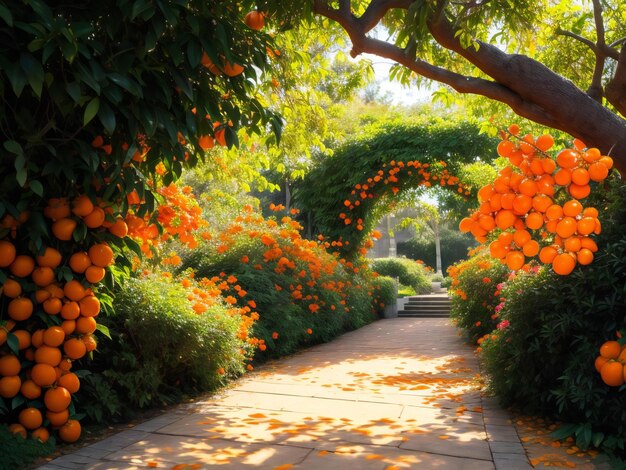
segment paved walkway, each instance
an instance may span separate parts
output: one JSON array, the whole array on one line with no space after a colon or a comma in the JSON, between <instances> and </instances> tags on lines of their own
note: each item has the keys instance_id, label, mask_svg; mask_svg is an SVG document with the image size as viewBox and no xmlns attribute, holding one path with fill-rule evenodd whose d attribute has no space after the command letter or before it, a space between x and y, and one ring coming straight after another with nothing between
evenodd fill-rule
<instances>
[{"instance_id":1,"label":"paved walkway","mask_svg":"<svg viewBox=\"0 0 626 470\"><path fill-rule=\"evenodd\" d=\"M57 470L70 468L103 469L166 468L182 469L218 467L232 469L330 469L339 468L383 470L411 468L419 469L512 470L532 468L509 415L479 393L478 365L472 349L463 343L447 319L396 318L379 321L327 344L317 346L287 358L267 364L237 382L223 394L191 405L186 405L42 466L41 470Z\"/></svg>"}]
</instances>

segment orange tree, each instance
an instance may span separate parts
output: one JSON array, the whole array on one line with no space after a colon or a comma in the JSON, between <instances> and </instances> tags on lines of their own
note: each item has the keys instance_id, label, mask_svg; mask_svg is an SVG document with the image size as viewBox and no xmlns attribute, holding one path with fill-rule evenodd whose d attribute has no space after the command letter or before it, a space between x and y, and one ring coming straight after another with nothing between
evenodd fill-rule
<instances>
[{"instance_id":1,"label":"orange tree","mask_svg":"<svg viewBox=\"0 0 626 470\"><path fill-rule=\"evenodd\" d=\"M462 166L480 159L487 162L493 159L492 140L484 134L480 134L477 126L469 122L442 121L435 118L412 123L389 123L370 129L366 135L339 148L329 157L320 157L317 164L294 189L294 202L303 212L302 220L311 236L318 233L339 243L339 251L350 257L356 256L366 248L369 242L368 235L383 215L402 202L401 196L414 190L419 192L432 187L449 205L460 204L472 192L472 188L463 186L456 175ZM458 196L455 201L450 198L451 192Z\"/></svg>"},{"instance_id":2,"label":"orange tree","mask_svg":"<svg viewBox=\"0 0 626 470\"><path fill-rule=\"evenodd\" d=\"M0 197L0 280L2 287L0 326L0 410L3 422L13 422L11 430L19 434L29 431L45 441L45 428L55 427L61 440L76 441L81 433L71 400L80 383L70 369L96 347L97 314L112 303L106 291L130 266L127 248L139 249L126 235L128 226L123 219L131 205L138 218L151 213L155 206L155 177L159 167L165 184L175 179L186 165L193 165L212 145L235 145L241 126L255 132L271 128L279 135L281 120L254 98L255 83L264 69L269 68L268 50L273 50L270 36L260 31L258 18L248 26L243 20L253 2L156 2L119 0L99 2L59 3L7 1L0 6L0 119L2 175Z\"/></svg>"}]
</instances>

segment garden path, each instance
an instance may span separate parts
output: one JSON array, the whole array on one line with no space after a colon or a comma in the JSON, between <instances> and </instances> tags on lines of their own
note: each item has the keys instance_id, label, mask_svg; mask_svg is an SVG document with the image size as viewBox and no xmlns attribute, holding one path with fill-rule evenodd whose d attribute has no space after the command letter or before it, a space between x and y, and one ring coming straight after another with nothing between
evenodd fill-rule
<instances>
[{"instance_id":1,"label":"garden path","mask_svg":"<svg viewBox=\"0 0 626 470\"><path fill-rule=\"evenodd\" d=\"M56 459L39 468L43 470L58 470L70 468L109 469L159 468L182 469L219 467L229 469L330 469L339 468L383 470L411 468L420 469L508 470L531 469L527 453L507 412L499 408L492 399L481 396L478 363L472 348L465 344L447 318L396 318L378 321L326 344L318 345L286 358L268 363L236 382L222 394L182 406L113 436ZM576 468L594 468L590 463Z\"/></svg>"}]
</instances>

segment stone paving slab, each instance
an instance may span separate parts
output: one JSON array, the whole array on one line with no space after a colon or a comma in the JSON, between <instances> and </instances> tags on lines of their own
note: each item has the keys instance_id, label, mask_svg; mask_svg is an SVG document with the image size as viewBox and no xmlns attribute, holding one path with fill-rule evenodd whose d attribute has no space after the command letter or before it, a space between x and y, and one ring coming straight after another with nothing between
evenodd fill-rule
<instances>
[{"instance_id":1,"label":"stone paving slab","mask_svg":"<svg viewBox=\"0 0 626 470\"><path fill-rule=\"evenodd\" d=\"M81 468L93 469L171 468L179 464L197 464L198 468L329 469L350 466L350 470L399 468L468 470L529 468L529 463L510 416L493 401L482 397L479 390L478 363L471 347L465 345L447 319L431 318L394 318L380 321L346 334L330 343L313 347L286 358L263 365L218 395L188 404L68 455L53 460L41 469Z\"/></svg>"}]
</instances>

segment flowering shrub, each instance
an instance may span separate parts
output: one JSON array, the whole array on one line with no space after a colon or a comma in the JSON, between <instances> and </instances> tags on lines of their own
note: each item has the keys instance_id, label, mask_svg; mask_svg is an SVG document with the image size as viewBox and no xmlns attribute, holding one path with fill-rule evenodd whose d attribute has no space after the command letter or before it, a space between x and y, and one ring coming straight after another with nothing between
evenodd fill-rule
<instances>
[{"instance_id":1,"label":"flowering shrub","mask_svg":"<svg viewBox=\"0 0 626 470\"><path fill-rule=\"evenodd\" d=\"M493 260L484 250L479 250L469 259L448 267L448 271L451 281L448 290L452 301L451 316L456 325L463 329L473 343L492 331L500 321L500 291L509 274L508 268L497 260Z\"/></svg>"},{"instance_id":2,"label":"flowering shrub","mask_svg":"<svg viewBox=\"0 0 626 470\"><path fill-rule=\"evenodd\" d=\"M604 230L597 240L602 247L602 252L591 265L573 272L570 276L560 277L545 266L537 272L518 273L515 278L507 281L501 295L503 301L500 318L509 322L508 327L493 332L482 344L484 365L489 377L489 387L507 407L512 405L526 412L550 416L569 424L562 428L562 436L572 435L581 449L592 445L623 455L626 432L626 395L620 387L607 385L594 366L600 345L607 341L616 339L616 331L625 329L624 310L626 303L626 245L622 237L626 228L626 209L623 204L626 188L618 183L609 185L604 193L595 197L594 206L603 208Z\"/></svg>"},{"instance_id":3,"label":"flowering shrub","mask_svg":"<svg viewBox=\"0 0 626 470\"><path fill-rule=\"evenodd\" d=\"M257 358L281 355L292 352L300 345L329 340L344 330L359 327L373 320L384 304L369 280L371 275L366 268L328 253L324 246L331 243L303 239L300 234L300 225L289 217L284 217L279 221L264 218L248 207L225 231L202 243L195 249L182 254L183 263L179 270L194 269L196 277L206 277L225 289L223 293L227 302L240 309L241 315L249 317L251 321L246 323L252 330L242 338L258 348Z\"/></svg>"}]
</instances>

